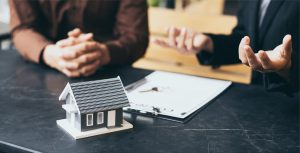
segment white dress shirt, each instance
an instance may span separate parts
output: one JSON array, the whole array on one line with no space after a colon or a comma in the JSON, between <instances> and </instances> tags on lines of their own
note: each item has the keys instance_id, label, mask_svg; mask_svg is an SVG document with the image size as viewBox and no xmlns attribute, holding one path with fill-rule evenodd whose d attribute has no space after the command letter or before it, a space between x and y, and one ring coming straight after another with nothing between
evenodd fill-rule
<instances>
[{"instance_id":1,"label":"white dress shirt","mask_svg":"<svg viewBox=\"0 0 300 153\"><path fill-rule=\"evenodd\" d=\"M261 27L262 23L266 13L268 7L271 1L272 0L261 0L261 3L259 13L259 27Z\"/></svg>"}]
</instances>

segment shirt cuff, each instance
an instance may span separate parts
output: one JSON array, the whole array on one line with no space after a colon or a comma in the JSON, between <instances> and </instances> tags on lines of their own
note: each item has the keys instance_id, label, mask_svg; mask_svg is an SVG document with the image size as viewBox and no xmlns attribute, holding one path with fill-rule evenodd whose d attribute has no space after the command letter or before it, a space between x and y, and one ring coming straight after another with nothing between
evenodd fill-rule
<instances>
[{"instance_id":1,"label":"shirt cuff","mask_svg":"<svg viewBox=\"0 0 300 153\"><path fill-rule=\"evenodd\" d=\"M196 55L198 59L198 62L203 65L211 65L212 63L213 54L208 52L208 51L203 50L201 51L197 54Z\"/></svg>"}]
</instances>

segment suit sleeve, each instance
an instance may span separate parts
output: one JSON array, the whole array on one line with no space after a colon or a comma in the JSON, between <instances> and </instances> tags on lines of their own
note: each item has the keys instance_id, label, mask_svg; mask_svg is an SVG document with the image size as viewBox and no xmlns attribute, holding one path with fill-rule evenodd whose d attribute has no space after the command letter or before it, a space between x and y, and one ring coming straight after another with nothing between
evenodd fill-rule
<instances>
[{"instance_id":1,"label":"suit sleeve","mask_svg":"<svg viewBox=\"0 0 300 153\"><path fill-rule=\"evenodd\" d=\"M10 9L10 15L11 17L10 22L10 26L13 42L15 45L17 49L24 58L39 64L40 60L40 56L42 51L46 45L51 44L51 42L36 29L42 26L38 24L40 23L39 19L40 20L41 19L38 15L42 14L38 11L36 4L37 1L33 1L23 0L22 1L16 0L11 0L9 1Z\"/></svg>"},{"instance_id":2,"label":"suit sleeve","mask_svg":"<svg viewBox=\"0 0 300 153\"><path fill-rule=\"evenodd\" d=\"M210 36L213 42L214 48L213 53L211 54L205 51L201 51L197 56L200 63L206 65L215 65L215 66L228 64L232 64L239 63L238 52L238 48L240 41L246 34L245 26L245 22L244 21L246 17L245 18L244 4L241 4L241 6L239 9L237 17L238 19L238 23L236 27L235 27L230 35L220 35L208 34L206 35Z\"/></svg>"},{"instance_id":3,"label":"suit sleeve","mask_svg":"<svg viewBox=\"0 0 300 153\"><path fill-rule=\"evenodd\" d=\"M299 91L299 63L299 33L298 35L297 32L293 35L292 34L293 42L293 48L292 55L291 59L292 63L288 76L288 80L285 79L280 76L276 73L275 72L263 74L264 81L266 89L270 91L278 91L283 92L287 94L291 94L295 92ZM296 25L296 28L294 29L298 29L299 30L299 29Z\"/></svg>"},{"instance_id":4,"label":"suit sleeve","mask_svg":"<svg viewBox=\"0 0 300 153\"><path fill-rule=\"evenodd\" d=\"M286 27L283 29L286 32L282 37L286 34L291 34L292 38L292 49L293 47L291 59L292 64L289 72L288 79L285 79L281 77L276 73L275 72L271 73L266 73L262 75L264 75L264 79L265 85L268 90L275 91L282 91L288 94L291 94L295 92L299 91L299 78L300 80L299 73L299 50L300 52L299 46L300 42L299 37L299 22L299 6L300 2L298 1L289 1L291 2L287 2L290 6L290 7L288 15L288 20L285 20L286 23L284 23Z\"/></svg>"},{"instance_id":5,"label":"suit sleeve","mask_svg":"<svg viewBox=\"0 0 300 153\"><path fill-rule=\"evenodd\" d=\"M131 64L136 60L144 55L146 50L148 46L149 39L148 18L147 8L147 4L145 0L121 0L119 10L116 19L116 24L114 29L114 33L117 39L111 41L105 42L109 50L111 59L110 65L123 64Z\"/></svg>"}]
</instances>

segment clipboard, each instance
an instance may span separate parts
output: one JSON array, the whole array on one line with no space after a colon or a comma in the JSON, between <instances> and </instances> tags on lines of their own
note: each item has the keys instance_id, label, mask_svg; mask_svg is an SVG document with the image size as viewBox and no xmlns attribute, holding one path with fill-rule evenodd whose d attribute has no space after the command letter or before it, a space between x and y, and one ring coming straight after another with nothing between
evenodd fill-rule
<instances>
[{"instance_id":1,"label":"clipboard","mask_svg":"<svg viewBox=\"0 0 300 153\"><path fill-rule=\"evenodd\" d=\"M215 98L231 85L233 83L230 81L225 81L187 75L160 71L155 71L144 78L136 82L125 87L131 106L123 109L125 112L129 112L131 113L138 114L150 117L154 117L168 120L183 123L185 123L195 116L197 113L207 106L207 104Z\"/></svg>"}]
</instances>

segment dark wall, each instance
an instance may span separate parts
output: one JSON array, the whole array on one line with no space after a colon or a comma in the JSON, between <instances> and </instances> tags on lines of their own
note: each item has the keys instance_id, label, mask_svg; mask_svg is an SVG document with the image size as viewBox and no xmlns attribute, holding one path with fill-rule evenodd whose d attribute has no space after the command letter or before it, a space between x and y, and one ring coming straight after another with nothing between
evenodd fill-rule
<instances>
[{"instance_id":1,"label":"dark wall","mask_svg":"<svg viewBox=\"0 0 300 153\"><path fill-rule=\"evenodd\" d=\"M119 109L117 109L116 112L116 126L121 126L121 125L123 121L123 109L121 108Z\"/></svg>"},{"instance_id":2,"label":"dark wall","mask_svg":"<svg viewBox=\"0 0 300 153\"><path fill-rule=\"evenodd\" d=\"M106 127L107 125L108 111L104 111L104 123L99 125L97 123L97 112L93 113L93 126L86 126L86 114L81 114L81 131L86 131L95 129L103 127ZM116 126L120 126L122 125L123 117L123 112L122 108L116 110Z\"/></svg>"},{"instance_id":3,"label":"dark wall","mask_svg":"<svg viewBox=\"0 0 300 153\"><path fill-rule=\"evenodd\" d=\"M107 111L104 111L104 123L99 125L97 125L97 112L95 113L93 113L93 126L86 126L86 114L81 114L81 131L85 131L99 128L104 127L107 125Z\"/></svg>"}]
</instances>

